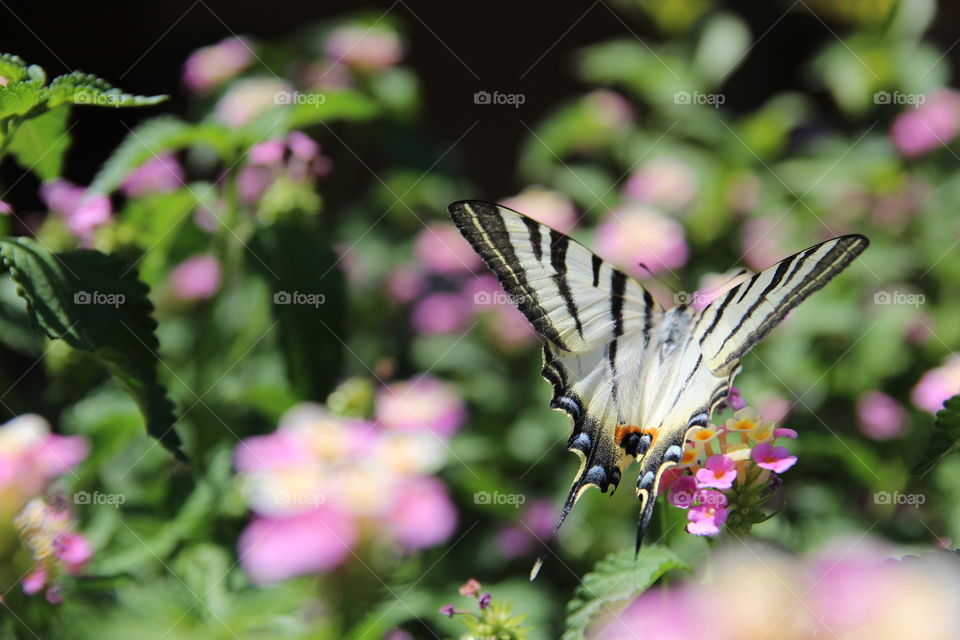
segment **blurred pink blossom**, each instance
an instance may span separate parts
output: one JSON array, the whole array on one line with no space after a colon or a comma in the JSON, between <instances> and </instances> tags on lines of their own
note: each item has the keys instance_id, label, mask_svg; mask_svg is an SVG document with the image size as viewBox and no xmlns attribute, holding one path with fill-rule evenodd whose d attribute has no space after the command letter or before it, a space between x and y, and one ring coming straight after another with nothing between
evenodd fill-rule
<instances>
[{"instance_id":1,"label":"blurred pink blossom","mask_svg":"<svg viewBox=\"0 0 960 640\"><path fill-rule=\"evenodd\" d=\"M647 274L640 266L641 262L654 274L682 266L689 256L683 226L677 221L655 210L640 204L627 204L610 212L605 221L598 227L596 244L598 254L640 278Z\"/></svg>"},{"instance_id":2,"label":"blurred pink blossom","mask_svg":"<svg viewBox=\"0 0 960 640\"><path fill-rule=\"evenodd\" d=\"M0 199L0 215L9 215L13 213L13 209L10 204Z\"/></svg>"},{"instance_id":3,"label":"blurred pink blossom","mask_svg":"<svg viewBox=\"0 0 960 640\"><path fill-rule=\"evenodd\" d=\"M560 193L537 186L526 187L520 194L499 201L501 205L526 215L538 221L563 233L568 233L576 225L579 215L576 208L572 202Z\"/></svg>"},{"instance_id":4,"label":"blurred pink blossom","mask_svg":"<svg viewBox=\"0 0 960 640\"><path fill-rule=\"evenodd\" d=\"M460 296L452 293L432 293L415 304L412 314L412 324L416 331L425 335L449 334L463 332L470 324L470 304Z\"/></svg>"},{"instance_id":5,"label":"blurred pink blossom","mask_svg":"<svg viewBox=\"0 0 960 640\"><path fill-rule=\"evenodd\" d=\"M250 579L259 584L278 582L301 574L327 571L340 565L347 559L357 538L356 524L353 518L338 509L327 506L321 506L294 517L273 519L260 517L255 518L241 534L238 545L241 564Z\"/></svg>"},{"instance_id":6,"label":"blurred pink blossom","mask_svg":"<svg viewBox=\"0 0 960 640\"><path fill-rule=\"evenodd\" d=\"M792 243L795 232L794 225L788 216L778 217L764 216L749 219L743 225L741 235L741 252L747 265L754 271L760 271L768 267L791 254L796 247Z\"/></svg>"},{"instance_id":7,"label":"blurred pink blossom","mask_svg":"<svg viewBox=\"0 0 960 640\"><path fill-rule=\"evenodd\" d=\"M211 298L219 289L221 282L221 271L220 264L214 256L207 254L191 257L174 268L170 276L170 284L171 292L178 298L186 300L199 300Z\"/></svg>"},{"instance_id":8,"label":"blurred pink blossom","mask_svg":"<svg viewBox=\"0 0 960 640\"><path fill-rule=\"evenodd\" d=\"M93 554L92 546L83 535L74 531L75 523L71 513L63 506L53 506L41 498L32 498L14 520L14 525L24 546L32 553L34 564L33 568L23 581L22 588L26 594L33 595L47 587L46 598L55 605L62 601L59 579L61 575L77 575L82 571Z\"/></svg>"},{"instance_id":9,"label":"blurred pink blossom","mask_svg":"<svg viewBox=\"0 0 960 640\"><path fill-rule=\"evenodd\" d=\"M303 160L307 161L312 160L318 156L320 152L320 146L312 138L300 131L293 131L288 135L287 143L293 155Z\"/></svg>"},{"instance_id":10,"label":"blurred pink blossom","mask_svg":"<svg viewBox=\"0 0 960 640\"><path fill-rule=\"evenodd\" d=\"M391 271L386 278L385 289L390 299L394 302L400 304L408 304L417 298L423 291L426 285L425 278L422 272L415 265L405 264L399 266Z\"/></svg>"},{"instance_id":11,"label":"blurred pink blossom","mask_svg":"<svg viewBox=\"0 0 960 640\"><path fill-rule=\"evenodd\" d=\"M349 24L337 28L330 33L325 44L325 52L329 57L354 67L369 70L383 69L397 64L403 56L403 47L397 34L391 30L374 26L367 26L360 24Z\"/></svg>"},{"instance_id":12,"label":"blurred pink blossom","mask_svg":"<svg viewBox=\"0 0 960 640\"><path fill-rule=\"evenodd\" d=\"M862 432L869 437L876 440L882 440L899 437L904 434L909 425L909 419L905 410L891 396L879 391L873 391L859 396L857 403L857 413L859 425Z\"/></svg>"},{"instance_id":13,"label":"blurred pink blossom","mask_svg":"<svg viewBox=\"0 0 960 640\"><path fill-rule=\"evenodd\" d=\"M500 529L496 537L496 544L501 555L507 558L519 557L529 553L552 535L558 515L555 505L546 500L533 500L525 510L518 523L508 525Z\"/></svg>"},{"instance_id":14,"label":"blurred pink blossom","mask_svg":"<svg viewBox=\"0 0 960 640\"><path fill-rule=\"evenodd\" d=\"M214 45L207 46L194 51L188 58L184 66L183 77L187 88L197 93L206 93L231 79L249 66L253 59L250 41L242 37L230 37Z\"/></svg>"},{"instance_id":15,"label":"blurred pink blossom","mask_svg":"<svg viewBox=\"0 0 960 640\"><path fill-rule=\"evenodd\" d=\"M182 168L173 153L164 153L149 160L131 172L124 180L121 186L121 191L129 197L139 197L153 193L165 193L177 190L184 185L185 176Z\"/></svg>"},{"instance_id":16,"label":"blurred pink blossom","mask_svg":"<svg viewBox=\"0 0 960 640\"><path fill-rule=\"evenodd\" d=\"M407 431L427 430L443 437L449 437L459 429L466 417L466 410L462 398L453 387L429 375L425 375L409 381L392 383L381 388L377 393L375 412L378 423L386 428Z\"/></svg>"},{"instance_id":17,"label":"blurred pink blossom","mask_svg":"<svg viewBox=\"0 0 960 640\"><path fill-rule=\"evenodd\" d=\"M69 230L79 239L89 241L95 228L111 222L112 216L112 203L106 194L90 193L84 188L62 179L58 179L44 183L41 187L41 196L51 211L61 216L65 221Z\"/></svg>"},{"instance_id":18,"label":"blurred pink blossom","mask_svg":"<svg viewBox=\"0 0 960 640\"><path fill-rule=\"evenodd\" d=\"M51 433L49 425L42 417L34 414L25 414L14 418L0 426L0 521L11 518L31 498L41 493L54 478L70 471L88 455L88 445L85 439L79 436L63 436Z\"/></svg>"},{"instance_id":19,"label":"blurred pink blossom","mask_svg":"<svg viewBox=\"0 0 960 640\"><path fill-rule=\"evenodd\" d=\"M353 82L353 77L348 66L340 61L336 60L324 60L310 65L305 70L302 75L302 81L304 86L311 89L341 89L351 86Z\"/></svg>"},{"instance_id":20,"label":"blurred pink blossom","mask_svg":"<svg viewBox=\"0 0 960 640\"><path fill-rule=\"evenodd\" d=\"M945 401L954 395L960 393L960 355L952 354L943 365L928 371L923 375L912 391L911 398L914 405L918 408L931 413L935 413L942 408Z\"/></svg>"},{"instance_id":21,"label":"blurred pink blossom","mask_svg":"<svg viewBox=\"0 0 960 640\"><path fill-rule=\"evenodd\" d=\"M250 164L255 165L273 165L281 163L286 149L285 141L276 139L258 143L249 148L247 158Z\"/></svg>"},{"instance_id":22,"label":"blurred pink blossom","mask_svg":"<svg viewBox=\"0 0 960 640\"><path fill-rule=\"evenodd\" d=\"M406 549L411 550L426 548L436 545L448 539L456 528L457 520L457 513L442 482L435 477L425 476L400 486L387 521L393 537Z\"/></svg>"},{"instance_id":23,"label":"blurred pink blossom","mask_svg":"<svg viewBox=\"0 0 960 640\"><path fill-rule=\"evenodd\" d=\"M960 92L952 89L942 89L928 96L925 103L917 107L911 107L897 116L892 124L890 134L895 147L904 155L909 157L922 155L951 142L956 135L960 124Z\"/></svg>"},{"instance_id":24,"label":"blurred pink blossom","mask_svg":"<svg viewBox=\"0 0 960 640\"><path fill-rule=\"evenodd\" d=\"M244 166L238 171L236 181L237 194L241 201L247 204L254 204L258 203L275 179L273 172L268 168L260 166Z\"/></svg>"},{"instance_id":25,"label":"blurred pink blossom","mask_svg":"<svg viewBox=\"0 0 960 640\"><path fill-rule=\"evenodd\" d=\"M604 129L614 132L621 132L629 128L634 120L634 110L630 102L622 94L606 89L599 89L591 92L584 97L584 104L589 115Z\"/></svg>"},{"instance_id":26,"label":"blurred pink blossom","mask_svg":"<svg viewBox=\"0 0 960 640\"><path fill-rule=\"evenodd\" d=\"M285 82L274 78L261 77L245 79L238 81L219 99L214 109L215 118L228 126L238 128L248 124L261 114L277 105L290 102L283 96L293 93L293 88Z\"/></svg>"},{"instance_id":27,"label":"blurred pink blossom","mask_svg":"<svg viewBox=\"0 0 960 640\"><path fill-rule=\"evenodd\" d=\"M624 187L624 194L628 199L632 199L644 204L670 211L679 211L687 208L695 200L699 188L697 176L689 165L677 158L669 156L661 156L646 162L630 176Z\"/></svg>"},{"instance_id":28,"label":"blurred pink blossom","mask_svg":"<svg viewBox=\"0 0 960 640\"><path fill-rule=\"evenodd\" d=\"M454 225L447 223L437 223L429 226L417 234L415 241L414 252L417 258L426 269L433 272L443 274L452 274L475 270L481 263L481 259L468 242L459 232Z\"/></svg>"}]
</instances>

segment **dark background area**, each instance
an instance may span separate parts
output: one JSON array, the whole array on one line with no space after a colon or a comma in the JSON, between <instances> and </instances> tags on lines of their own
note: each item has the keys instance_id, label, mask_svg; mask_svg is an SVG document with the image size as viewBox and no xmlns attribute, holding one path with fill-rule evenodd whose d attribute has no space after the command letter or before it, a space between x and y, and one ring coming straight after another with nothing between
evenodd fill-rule
<instances>
[{"instance_id":1,"label":"dark background area","mask_svg":"<svg viewBox=\"0 0 960 640\"><path fill-rule=\"evenodd\" d=\"M280 38L314 22L364 9L376 15L386 12L403 26L408 40L408 61L422 79L425 103L424 117L442 149L462 135L475 121L479 124L456 146L467 173L486 195L499 197L517 190L513 178L517 147L528 134L526 127L541 118L548 107L582 90L571 72L572 54L584 45L616 37L657 38L649 22L600 2L415 2L411 0L355 3L339 0L322 2L179 0L151 3L113 2L0 2L0 48L44 67L50 76L77 69L98 75L128 91L143 94L169 93L173 101L150 109L116 111L96 109L79 110L66 175L85 184L131 126L145 117L170 110L183 114L186 104L180 79L183 62L191 51L233 34L246 34L258 39ZM731 110L751 110L775 92L803 85L803 63L825 38L844 31L843 25L825 25L802 6L785 0L726 2L727 9L747 19L755 38L768 31L746 63L728 79ZM960 3L942 2L933 38L955 63L960 59L960 47L955 47ZM474 105L472 95L478 90L524 93L527 102L518 109ZM25 179L15 193L29 198L37 185ZM833 117L829 102L824 96L823 109L826 121ZM8 166L5 175L16 169Z\"/></svg>"}]
</instances>

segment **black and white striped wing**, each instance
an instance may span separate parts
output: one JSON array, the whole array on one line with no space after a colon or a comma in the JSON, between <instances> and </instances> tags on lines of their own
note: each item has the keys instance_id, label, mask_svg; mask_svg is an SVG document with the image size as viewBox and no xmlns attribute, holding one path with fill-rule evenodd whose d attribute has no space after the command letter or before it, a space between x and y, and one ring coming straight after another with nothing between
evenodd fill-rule
<instances>
[{"instance_id":1,"label":"black and white striped wing","mask_svg":"<svg viewBox=\"0 0 960 640\"><path fill-rule=\"evenodd\" d=\"M705 362L716 375L726 375L736 367L741 357L780 322L786 314L812 293L818 290L849 265L870 243L862 235L846 235L827 241L795 254L756 274L732 288L703 309L695 330Z\"/></svg>"},{"instance_id":2,"label":"black and white striped wing","mask_svg":"<svg viewBox=\"0 0 960 640\"><path fill-rule=\"evenodd\" d=\"M617 441L618 428L638 400L633 395L624 399L618 391L620 382L633 382L627 389L639 388L639 380L624 380L617 374L618 359L630 354L633 374L639 377L649 334L662 315L662 307L635 281L565 235L510 209L486 202L467 201L450 204L449 212L458 227L537 331L545 338L542 375L554 386L551 407L568 413L573 421L573 432L566 445L582 459L580 469L573 481L557 529L586 488L596 487L603 491L618 486L623 469L637 454L636 448Z\"/></svg>"},{"instance_id":3,"label":"black and white striped wing","mask_svg":"<svg viewBox=\"0 0 960 640\"><path fill-rule=\"evenodd\" d=\"M450 205L449 212L458 228L498 278L506 291L538 332L561 352L581 352L614 339L629 329L642 327L651 320L657 303L640 285L567 236L505 207L481 201L461 201Z\"/></svg>"}]
</instances>

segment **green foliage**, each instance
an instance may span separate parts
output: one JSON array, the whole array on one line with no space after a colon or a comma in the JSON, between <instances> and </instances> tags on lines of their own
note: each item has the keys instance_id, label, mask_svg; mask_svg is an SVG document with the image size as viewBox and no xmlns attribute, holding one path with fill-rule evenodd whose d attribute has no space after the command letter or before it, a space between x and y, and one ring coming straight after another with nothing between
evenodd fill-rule
<instances>
[{"instance_id":1,"label":"green foliage","mask_svg":"<svg viewBox=\"0 0 960 640\"><path fill-rule=\"evenodd\" d=\"M922 455L911 470L911 475L922 479L938 464L946 457L956 451L957 445L960 440L960 395L955 395L946 401L943 409L937 412L926 447Z\"/></svg>"},{"instance_id":2,"label":"green foliage","mask_svg":"<svg viewBox=\"0 0 960 640\"><path fill-rule=\"evenodd\" d=\"M0 238L0 254L18 288L18 294L26 300L33 325L50 338L65 340L71 347L93 354L136 400L146 420L148 432L180 458L180 439L173 429L175 422L173 407L157 377L158 345L154 332L156 324L151 315L153 307L147 297L148 288L137 279L136 272L117 258L90 250L78 250L61 253L52 253L36 242L26 238Z\"/></svg>"},{"instance_id":3,"label":"green foliage","mask_svg":"<svg viewBox=\"0 0 960 640\"><path fill-rule=\"evenodd\" d=\"M575 640L583 638L588 626L595 616L603 611L614 613L614 607L621 605L638 596L671 570L689 571L691 567L668 548L656 545L641 548L636 556L632 550L625 550L611 554L599 562L592 571L584 576L582 582L567 606L566 628L562 640Z\"/></svg>"}]
</instances>

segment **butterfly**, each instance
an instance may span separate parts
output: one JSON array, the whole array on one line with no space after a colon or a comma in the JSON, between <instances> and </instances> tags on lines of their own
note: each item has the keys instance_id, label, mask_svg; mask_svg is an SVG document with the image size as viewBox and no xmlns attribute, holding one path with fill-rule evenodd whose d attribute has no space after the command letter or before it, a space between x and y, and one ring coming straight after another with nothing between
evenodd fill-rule
<instances>
[{"instance_id":1,"label":"butterfly","mask_svg":"<svg viewBox=\"0 0 960 640\"><path fill-rule=\"evenodd\" d=\"M554 387L550 407L569 414L574 426L566 446L581 458L579 467L546 552L576 501L592 486L605 493L617 487L627 467L636 459L640 467L636 488L640 511L636 543L638 551L652 516L662 474L682 459L684 444L691 432L708 424L711 414L727 397L743 356L781 321L789 311L847 267L870 243L861 235L842 235L793 255L764 270L742 279L699 311L684 303L665 310L640 284L564 234L506 207L482 201L459 201L447 208L456 226L497 277L509 296L544 340L542 376ZM546 553L531 570L531 580L536 577Z\"/></svg>"}]
</instances>

